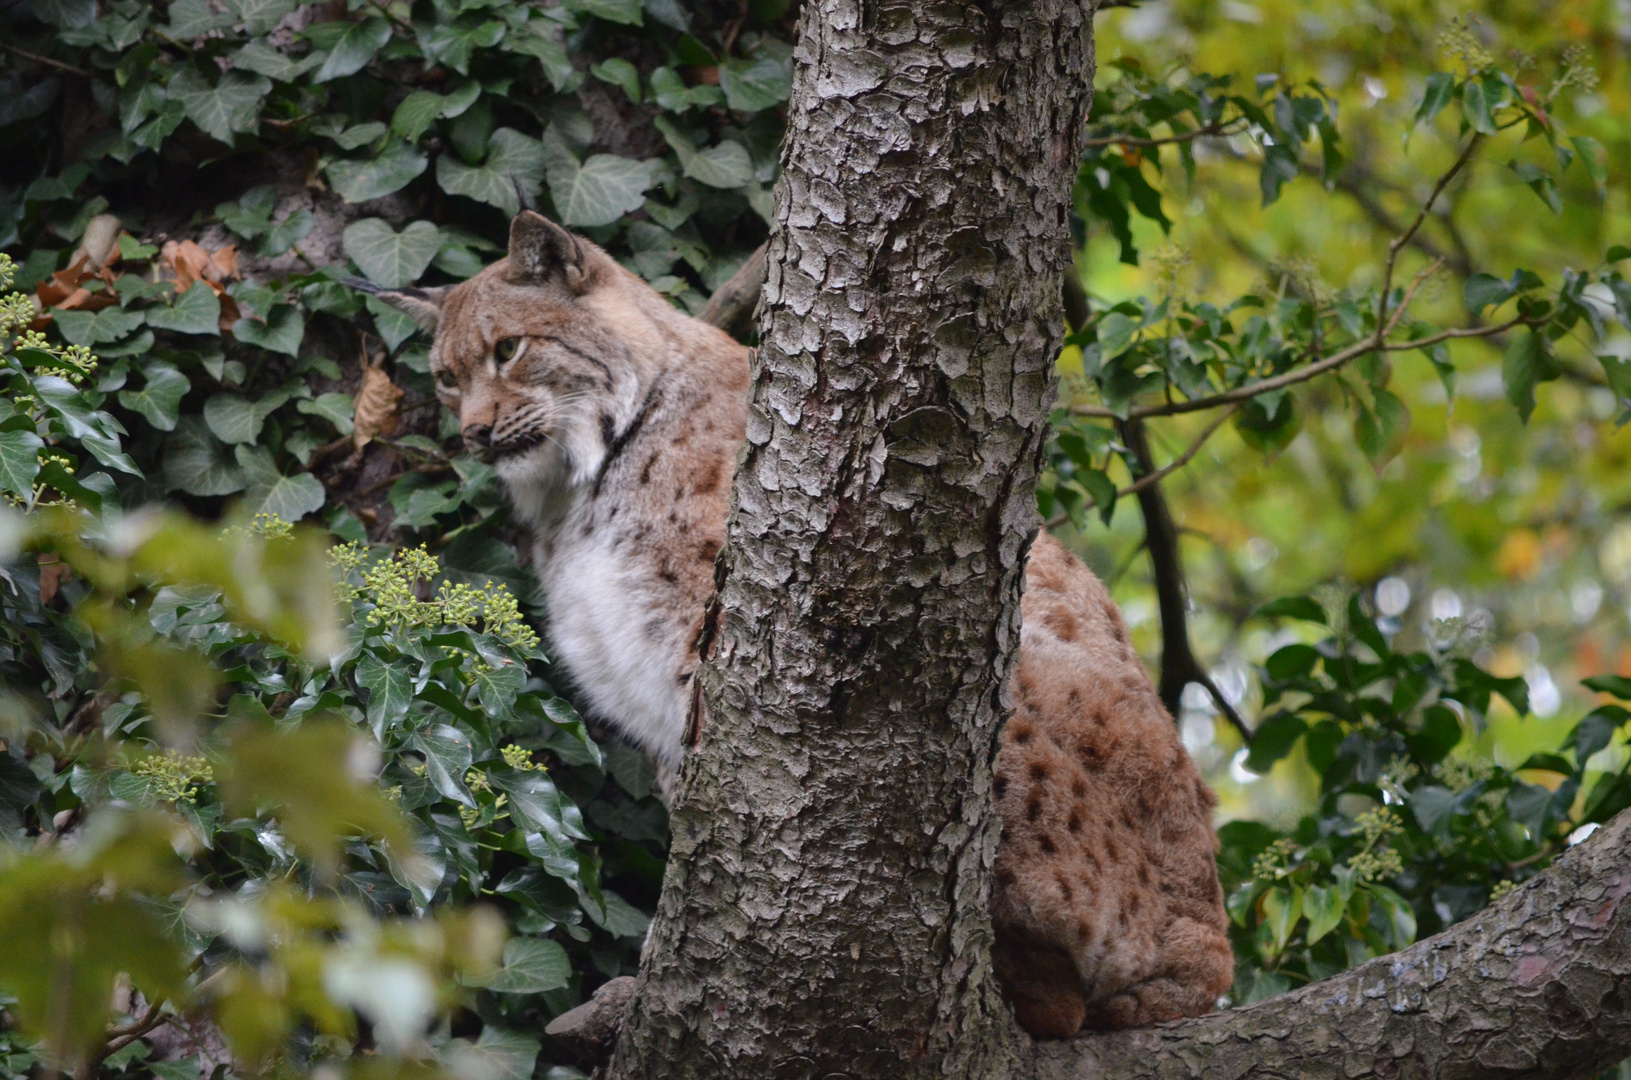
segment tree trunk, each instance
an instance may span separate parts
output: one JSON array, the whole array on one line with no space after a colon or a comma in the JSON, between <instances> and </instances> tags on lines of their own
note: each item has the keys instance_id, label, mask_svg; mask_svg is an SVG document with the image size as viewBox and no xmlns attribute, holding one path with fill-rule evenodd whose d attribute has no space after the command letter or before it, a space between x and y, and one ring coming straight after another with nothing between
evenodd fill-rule
<instances>
[{"instance_id":1,"label":"tree trunk","mask_svg":"<svg viewBox=\"0 0 1631 1080\"><path fill-rule=\"evenodd\" d=\"M622 1078L1005 1077L1021 1065L1013 1027L990 973L988 898L998 824L991 806L992 767L1016 648L1024 556L1037 524L1034 494L1063 329L1058 281L1069 260L1066 216L1092 83L1091 5L1074 0L965 4L824 0L805 5L763 308L754 390L716 606L704 631L703 698L672 824L669 873L612 1073Z\"/></svg>"},{"instance_id":2,"label":"tree trunk","mask_svg":"<svg viewBox=\"0 0 1631 1080\"><path fill-rule=\"evenodd\" d=\"M1626 811L1505 899L1435 937L1332 978L1250 1007L1149 1029L1037 1046L1026 1080L1280 1080L1390 1080L1403 1077L1437 1080L1557 1079L1591 1076L1631 1054L1631 811Z\"/></svg>"}]
</instances>

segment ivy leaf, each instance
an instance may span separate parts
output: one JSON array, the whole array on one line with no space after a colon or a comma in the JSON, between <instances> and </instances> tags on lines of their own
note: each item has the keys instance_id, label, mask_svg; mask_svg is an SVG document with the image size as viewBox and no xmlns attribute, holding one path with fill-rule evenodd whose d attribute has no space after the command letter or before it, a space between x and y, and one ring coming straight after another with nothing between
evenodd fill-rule
<instances>
[{"instance_id":1,"label":"ivy leaf","mask_svg":"<svg viewBox=\"0 0 1631 1080\"><path fill-rule=\"evenodd\" d=\"M586 908L591 919L603 929L617 937L643 937L652 922L650 918L614 892L605 889L602 894L604 911L598 911L592 904Z\"/></svg>"},{"instance_id":2,"label":"ivy leaf","mask_svg":"<svg viewBox=\"0 0 1631 1080\"><path fill-rule=\"evenodd\" d=\"M413 697L413 683L402 664L387 663L374 652L365 650L359 658L355 672L358 685L368 691L367 717L376 737L382 739L385 726L400 720L406 716Z\"/></svg>"},{"instance_id":3,"label":"ivy leaf","mask_svg":"<svg viewBox=\"0 0 1631 1080\"><path fill-rule=\"evenodd\" d=\"M437 161L437 181L448 194L462 195L498 208L512 216L519 212L520 204L516 189L518 184L523 191L536 191L544 178L546 167L545 153L539 142L509 128L498 128L488 139L486 160L479 166L466 165L451 154L443 154Z\"/></svg>"},{"instance_id":4,"label":"ivy leaf","mask_svg":"<svg viewBox=\"0 0 1631 1080\"><path fill-rule=\"evenodd\" d=\"M315 226L315 219L311 212L304 208L298 208L289 214L285 220L271 228L259 245L259 253L264 256L275 257L283 254L310 234Z\"/></svg>"},{"instance_id":5,"label":"ivy leaf","mask_svg":"<svg viewBox=\"0 0 1631 1080\"><path fill-rule=\"evenodd\" d=\"M440 249L443 239L440 230L429 222L415 221L398 233L380 218L368 218L357 221L346 227L342 235L342 248L370 281L387 288L399 288L415 281L423 274Z\"/></svg>"},{"instance_id":6,"label":"ivy leaf","mask_svg":"<svg viewBox=\"0 0 1631 1080\"><path fill-rule=\"evenodd\" d=\"M226 444L246 444L255 442L267 417L287 400L289 395L285 392L277 392L264 396L260 401L252 402L236 394L218 393L206 400L202 414L212 433Z\"/></svg>"},{"instance_id":7,"label":"ivy leaf","mask_svg":"<svg viewBox=\"0 0 1631 1080\"><path fill-rule=\"evenodd\" d=\"M1305 892L1303 910L1309 921L1305 940L1310 947L1340 924L1346 907L1340 888L1333 886L1310 885Z\"/></svg>"},{"instance_id":8,"label":"ivy leaf","mask_svg":"<svg viewBox=\"0 0 1631 1080\"><path fill-rule=\"evenodd\" d=\"M724 189L734 189L753 181L753 171L751 159L741 144L731 140L724 140L704 151L698 151L687 137L666 118L659 116L652 121L679 157L684 174L708 186Z\"/></svg>"},{"instance_id":9,"label":"ivy leaf","mask_svg":"<svg viewBox=\"0 0 1631 1080\"><path fill-rule=\"evenodd\" d=\"M515 700L525 684L525 671L520 665L511 664L503 667L491 667L476 674L476 686L478 698L484 710L496 718L508 716L513 712Z\"/></svg>"},{"instance_id":10,"label":"ivy leaf","mask_svg":"<svg viewBox=\"0 0 1631 1080\"><path fill-rule=\"evenodd\" d=\"M426 156L407 144L395 141L374 159L363 161L344 159L330 162L325 169L332 187L348 202L355 203L380 198L398 191L423 173L429 165Z\"/></svg>"},{"instance_id":11,"label":"ivy leaf","mask_svg":"<svg viewBox=\"0 0 1631 1080\"><path fill-rule=\"evenodd\" d=\"M175 297L174 302L168 307L160 306L146 309L145 316L148 325L156 329L192 334L219 334L220 302L213 290L200 282Z\"/></svg>"},{"instance_id":12,"label":"ivy leaf","mask_svg":"<svg viewBox=\"0 0 1631 1080\"><path fill-rule=\"evenodd\" d=\"M464 806L473 808L476 804L464 784L462 779L472 762L473 754L469 737L456 728L443 724L413 735L410 746L425 757L427 779L440 794Z\"/></svg>"},{"instance_id":13,"label":"ivy leaf","mask_svg":"<svg viewBox=\"0 0 1631 1080\"><path fill-rule=\"evenodd\" d=\"M152 361L142 370L146 381L140 391L121 390L118 395L119 402L126 408L139 413L158 431L173 431L178 420L180 403L190 388L190 383L186 376L170 364L160 361ZM188 291L198 291L210 293L206 288Z\"/></svg>"},{"instance_id":14,"label":"ivy leaf","mask_svg":"<svg viewBox=\"0 0 1631 1080\"><path fill-rule=\"evenodd\" d=\"M593 156L581 166L557 133L552 128L544 133L543 148L552 200L563 225L591 227L609 224L644 205L644 192L651 184L651 171L645 163L612 155L600 154Z\"/></svg>"},{"instance_id":15,"label":"ivy leaf","mask_svg":"<svg viewBox=\"0 0 1631 1080\"><path fill-rule=\"evenodd\" d=\"M626 25L643 25L642 0L569 0L566 4L567 9L576 13L591 15L609 21Z\"/></svg>"},{"instance_id":16,"label":"ivy leaf","mask_svg":"<svg viewBox=\"0 0 1631 1080\"><path fill-rule=\"evenodd\" d=\"M343 392L331 391L322 394L313 399L300 399L295 406L300 413L320 416L330 422L341 435L348 436L353 433L355 405L352 395Z\"/></svg>"},{"instance_id":17,"label":"ivy leaf","mask_svg":"<svg viewBox=\"0 0 1631 1080\"><path fill-rule=\"evenodd\" d=\"M574 66L554 24L536 20L511 33L503 44L508 51L534 57L538 60L553 89L558 93L568 93L580 86L583 76Z\"/></svg>"},{"instance_id":18,"label":"ivy leaf","mask_svg":"<svg viewBox=\"0 0 1631 1080\"><path fill-rule=\"evenodd\" d=\"M197 496L221 496L241 491L245 485L241 469L227 456L225 449L211 434L203 418L199 416L186 416L179 419L175 432L165 441L162 470L167 491L179 490Z\"/></svg>"},{"instance_id":19,"label":"ivy leaf","mask_svg":"<svg viewBox=\"0 0 1631 1080\"><path fill-rule=\"evenodd\" d=\"M590 73L599 79L622 89L631 102L639 104L642 99L639 74L632 63L620 57L612 57L590 67Z\"/></svg>"},{"instance_id":20,"label":"ivy leaf","mask_svg":"<svg viewBox=\"0 0 1631 1080\"><path fill-rule=\"evenodd\" d=\"M233 336L238 340L289 356L297 356L304 334L304 321L299 310L291 305L275 304L263 322L249 317L240 318L232 327Z\"/></svg>"},{"instance_id":21,"label":"ivy leaf","mask_svg":"<svg viewBox=\"0 0 1631 1080\"><path fill-rule=\"evenodd\" d=\"M234 70L223 73L216 85L212 86L193 67L184 67L169 82L167 90L171 99L180 102L186 115L198 128L219 141L231 145L236 133L252 131L257 127L261 101L271 90L272 82L263 75Z\"/></svg>"},{"instance_id":22,"label":"ivy leaf","mask_svg":"<svg viewBox=\"0 0 1631 1080\"><path fill-rule=\"evenodd\" d=\"M1605 197L1608 175L1606 161L1606 153L1600 141L1595 138L1587 136L1576 136L1571 138L1571 142L1596 189L1599 198Z\"/></svg>"},{"instance_id":23,"label":"ivy leaf","mask_svg":"<svg viewBox=\"0 0 1631 1080\"><path fill-rule=\"evenodd\" d=\"M72 344L90 347L116 341L138 329L145 320L144 312L124 310L116 307L108 307L96 312L74 311L57 311L54 320L64 339Z\"/></svg>"},{"instance_id":24,"label":"ivy leaf","mask_svg":"<svg viewBox=\"0 0 1631 1080\"><path fill-rule=\"evenodd\" d=\"M270 514L292 523L321 508L326 500L325 490L320 482L308 472L286 477L276 468L270 451L265 448L241 445L235 448L234 455L242 470L247 484L245 500L251 512Z\"/></svg>"},{"instance_id":25,"label":"ivy leaf","mask_svg":"<svg viewBox=\"0 0 1631 1080\"><path fill-rule=\"evenodd\" d=\"M391 120L391 129L408 143L416 142L436 119L442 115L445 99L439 94L425 90L415 90L406 96L398 105Z\"/></svg>"},{"instance_id":26,"label":"ivy leaf","mask_svg":"<svg viewBox=\"0 0 1631 1080\"><path fill-rule=\"evenodd\" d=\"M29 13L42 22L60 29L81 29L92 26L96 18L97 8L95 0L28 0L24 7Z\"/></svg>"},{"instance_id":27,"label":"ivy leaf","mask_svg":"<svg viewBox=\"0 0 1631 1080\"><path fill-rule=\"evenodd\" d=\"M32 495L32 485L40 470L38 454L45 444L33 431L23 430L0 431L0 488L28 502Z\"/></svg>"},{"instance_id":28,"label":"ivy leaf","mask_svg":"<svg viewBox=\"0 0 1631 1080\"><path fill-rule=\"evenodd\" d=\"M287 56L261 39L255 39L243 46L232 58L233 69L251 71L280 82L291 82L324 60L322 53L314 53L297 60Z\"/></svg>"},{"instance_id":29,"label":"ivy leaf","mask_svg":"<svg viewBox=\"0 0 1631 1080\"><path fill-rule=\"evenodd\" d=\"M207 0L176 0L167 7L169 23L164 29L170 36L185 39L197 38L232 25L235 16L229 12L222 12L211 6ZM70 4L73 0L47 0L59 4ZM94 2L91 6L94 12Z\"/></svg>"},{"instance_id":30,"label":"ivy leaf","mask_svg":"<svg viewBox=\"0 0 1631 1080\"><path fill-rule=\"evenodd\" d=\"M541 938L514 937L506 944L501 968L482 979L466 979L464 984L502 993L525 994L541 993L566 986L571 978L571 967L565 950L556 942Z\"/></svg>"},{"instance_id":31,"label":"ivy leaf","mask_svg":"<svg viewBox=\"0 0 1631 1080\"><path fill-rule=\"evenodd\" d=\"M503 22L483 18L476 14L471 13L458 16L453 22L436 25L420 32L420 45L427 61L445 64L462 75L468 74L469 61L476 49L488 49L497 45L504 37L507 28Z\"/></svg>"},{"instance_id":32,"label":"ivy leaf","mask_svg":"<svg viewBox=\"0 0 1631 1080\"><path fill-rule=\"evenodd\" d=\"M721 103L725 98L718 86L704 85L689 88L672 68L664 66L656 69L651 73L650 82L653 98L662 111L682 113L693 107L707 107Z\"/></svg>"},{"instance_id":33,"label":"ivy leaf","mask_svg":"<svg viewBox=\"0 0 1631 1080\"><path fill-rule=\"evenodd\" d=\"M247 33L256 35L270 33L285 16L294 11L297 6L296 0L223 0L226 6L237 15Z\"/></svg>"},{"instance_id":34,"label":"ivy leaf","mask_svg":"<svg viewBox=\"0 0 1631 1080\"><path fill-rule=\"evenodd\" d=\"M474 1043L461 1039L452 1040L437 1050L438 1055L450 1064L454 1075L476 1075L495 1080L530 1080L536 1068L540 1047L539 1041L522 1033L486 1024Z\"/></svg>"},{"instance_id":35,"label":"ivy leaf","mask_svg":"<svg viewBox=\"0 0 1631 1080\"><path fill-rule=\"evenodd\" d=\"M371 18L349 27L332 49L321 67L313 77L314 82L321 83L353 74L362 69L391 38L391 28L383 18Z\"/></svg>"},{"instance_id":36,"label":"ivy leaf","mask_svg":"<svg viewBox=\"0 0 1631 1080\"><path fill-rule=\"evenodd\" d=\"M731 109L746 112L756 112L771 108L789 98L791 87L791 72L787 64L769 56L751 60L732 58L725 61L720 68L720 86Z\"/></svg>"}]
</instances>

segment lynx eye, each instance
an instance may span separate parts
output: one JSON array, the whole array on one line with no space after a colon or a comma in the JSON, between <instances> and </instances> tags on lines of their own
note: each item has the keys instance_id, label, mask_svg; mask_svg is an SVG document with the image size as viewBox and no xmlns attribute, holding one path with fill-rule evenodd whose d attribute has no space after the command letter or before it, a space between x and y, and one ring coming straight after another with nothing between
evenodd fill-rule
<instances>
[{"instance_id":1,"label":"lynx eye","mask_svg":"<svg viewBox=\"0 0 1631 1080\"><path fill-rule=\"evenodd\" d=\"M458 380L456 375L449 369L444 368L439 371L436 376L438 384L444 389L451 390L457 389L458 385Z\"/></svg>"},{"instance_id":2,"label":"lynx eye","mask_svg":"<svg viewBox=\"0 0 1631 1080\"><path fill-rule=\"evenodd\" d=\"M518 337L510 337L498 341L494 348L494 356L500 364L506 363L513 359L519 354L522 339Z\"/></svg>"}]
</instances>

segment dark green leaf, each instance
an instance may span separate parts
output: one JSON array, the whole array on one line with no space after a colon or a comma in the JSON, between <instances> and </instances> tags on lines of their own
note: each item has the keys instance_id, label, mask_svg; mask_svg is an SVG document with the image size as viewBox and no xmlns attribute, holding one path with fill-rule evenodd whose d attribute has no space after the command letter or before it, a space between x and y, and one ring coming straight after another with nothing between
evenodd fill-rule
<instances>
[{"instance_id":1,"label":"dark green leaf","mask_svg":"<svg viewBox=\"0 0 1631 1080\"><path fill-rule=\"evenodd\" d=\"M313 77L313 81L320 83L352 74L362 69L391 37L391 27L383 18L369 18L350 27L333 47L322 66Z\"/></svg>"},{"instance_id":2,"label":"dark green leaf","mask_svg":"<svg viewBox=\"0 0 1631 1080\"><path fill-rule=\"evenodd\" d=\"M8 430L0 432L0 489L9 492L25 502L32 502L32 486L40 470L39 453L45 443L31 430Z\"/></svg>"},{"instance_id":3,"label":"dark green leaf","mask_svg":"<svg viewBox=\"0 0 1631 1080\"><path fill-rule=\"evenodd\" d=\"M1582 680L1583 685L1589 689L1600 693L1604 693L1626 701L1631 701L1631 677L1615 675L1599 675Z\"/></svg>"},{"instance_id":4,"label":"dark green leaf","mask_svg":"<svg viewBox=\"0 0 1631 1080\"><path fill-rule=\"evenodd\" d=\"M527 994L540 993L566 986L572 975L571 965L564 949L556 943L546 939L517 937L510 940L505 947L502 967L483 980L466 980L467 984L502 993Z\"/></svg>"},{"instance_id":5,"label":"dark green leaf","mask_svg":"<svg viewBox=\"0 0 1631 1080\"><path fill-rule=\"evenodd\" d=\"M418 280L442 246L443 237L437 227L425 221L412 222L399 233L394 231L388 223L379 218L367 218L351 223L342 233L342 245L345 252L371 281L387 288L399 288Z\"/></svg>"},{"instance_id":6,"label":"dark green leaf","mask_svg":"<svg viewBox=\"0 0 1631 1080\"><path fill-rule=\"evenodd\" d=\"M140 391L123 390L118 393L119 404L140 414L157 430L170 431L175 428L179 414L180 403L190 388L190 380L173 366L161 361L150 361L143 370L144 384ZM201 292L213 296L208 289L199 288L188 292Z\"/></svg>"},{"instance_id":7,"label":"dark green leaf","mask_svg":"<svg viewBox=\"0 0 1631 1080\"><path fill-rule=\"evenodd\" d=\"M1430 123L1454 96L1455 80L1452 74L1441 72L1434 72L1427 77L1423 99L1415 115L1415 122L1419 124Z\"/></svg>"},{"instance_id":8,"label":"dark green leaf","mask_svg":"<svg viewBox=\"0 0 1631 1080\"><path fill-rule=\"evenodd\" d=\"M399 190L422 174L429 165L426 156L407 144L394 141L382 154L370 160L339 160L331 162L325 167L333 189L349 202L358 203L384 197Z\"/></svg>"},{"instance_id":9,"label":"dark green leaf","mask_svg":"<svg viewBox=\"0 0 1631 1080\"><path fill-rule=\"evenodd\" d=\"M1245 766L1258 774L1266 774L1276 762L1287 755L1300 737L1308 730L1307 722L1294 713L1281 712L1270 716L1261 722L1251 735Z\"/></svg>"},{"instance_id":10,"label":"dark green leaf","mask_svg":"<svg viewBox=\"0 0 1631 1080\"><path fill-rule=\"evenodd\" d=\"M191 334L219 334L220 302L213 290L200 282L177 295L171 306L147 308L144 314L148 325L158 329Z\"/></svg>"}]
</instances>

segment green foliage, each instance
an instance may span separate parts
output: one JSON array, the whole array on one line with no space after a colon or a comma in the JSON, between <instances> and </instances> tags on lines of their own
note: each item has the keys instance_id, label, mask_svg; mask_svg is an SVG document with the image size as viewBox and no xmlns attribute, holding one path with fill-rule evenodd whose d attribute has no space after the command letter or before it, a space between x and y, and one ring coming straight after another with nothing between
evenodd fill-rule
<instances>
[{"instance_id":1,"label":"green foliage","mask_svg":"<svg viewBox=\"0 0 1631 1080\"><path fill-rule=\"evenodd\" d=\"M1285 644L1268 656L1260 672L1264 709L1243 762L1246 768L1264 774L1287 755L1298 754L1319 777L1316 806L1287 830L1242 820L1223 826L1221 866L1240 968L1234 996L1241 1003L1258 1000L1390 952L1459 921L1540 871L1585 826L1604 822L1631 803L1631 760L1605 766L1593 759L1631 724L1631 712L1616 704L1602 704L1578 722L1554 752L1535 753L1512 769L1498 765L1475 747L1493 701L1499 696L1521 715L1529 710L1523 678L1496 678L1468 659L1485 642L1489 628L1458 619L1439 622L1418 651L1400 651L1398 626L1368 615L1359 599L1332 594L1279 602L1259 614L1312 621L1326 636ZM1596 685L1611 692L1631 689L1618 679Z\"/></svg>"},{"instance_id":2,"label":"green foliage","mask_svg":"<svg viewBox=\"0 0 1631 1080\"><path fill-rule=\"evenodd\" d=\"M392 2L37 0L0 12L0 230L0 277L38 295L0 299L0 489L28 515L0 519L1 914L19 948L0 957L1 1003L23 1026L0 1034L0 1078L105 1053L110 1020L206 1015L250 1067L531 1077L542 1023L633 963L662 871L665 824L643 756L593 742L551 676L529 623L541 607L490 467L469 457L435 404L426 351L412 321L340 285L353 272L384 286L463 281L503 249L507 219L526 199L593 238L676 303L694 311L765 236L792 64L785 6L591 0L507 7L480 0ZM1625 100L1547 20L1507 12L1528 51L1496 49L1489 25L1432 5L1171 2L1098 18L1104 68L1076 186L1074 230L1098 290L1060 363L1066 382L1040 501L1046 516L1130 549L1139 527L1114 509L1151 464L1206 477L1177 502L1190 534L1213 536L1222 568L1191 577L1203 619L1253 666L1261 716L1235 764L1277 794L1250 805L1229 789L1221 859L1241 965L1234 998L1250 1001L1398 947L1463 917L1543 868L1577 830L1631 803L1621 706L1599 703L1538 751L1501 759L1495 728L1527 704L1517 652L1445 623L1416 632L1355 602L1251 602L1344 573L1369 585L1387 571L1455 582L1504 578L1514 599L1499 611L1614 606L1628 459L1608 449L1577 495L1579 429L1631 417L1631 290L1603 208L1623 202L1625 134L1605 119ZM1182 429L1165 465L1134 460L1117 425L1132 418ZM196 1062L150 1062L140 1040L102 1061L102 1075L190 1075ZM1589 538L1602 572L1534 570L1566 543L1547 528ZM1451 555L1417 571L1411 531L1457 539ZM1239 561L1261 532L1280 540L1275 579ZM1473 424L1473 479L1440 494ZM1586 418L1553 411L1578 386L1604 405ZM1165 20L1124 50L1117 19ZM1631 701L1624 678L1606 675L1589 687ZM1571 13L1568 33L1588 40L1598 17ZM169 499L194 519L139 509ZM1207 473L1201 447L1233 455ZM1309 620L1269 635L1264 619ZM123 972L140 996L110 993Z\"/></svg>"},{"instance_id":3,"label":"green foliage","mask_svg":"<svg viewBox=\"0 0 1631 1080\"><path fill-rule=\"evenodd\" d=\"M1454 126L1458 154L1436 181L1420 214L1393 239L1375 287L1332 289L1307 262L1274 266L1262 289L1221 303L1178 295L1174 285L1179 258L1163 252L1163 295L1102 306L1074 333L1069 407L1058 415L1052 478L1043 485L1042 512L1084 524L1092 506L1109 522L1118 494L1109 474L1119 458L1135 478L1148 470L1117 443L1110 421L1227 409L1242 440L1253 449L1276 453L1297 436L1305 419L1291 386L1350 367L1334 381L1353 417L1353 441L1372 461L1383 464L1398 452L1410 425L1410 410L1392 388L1395 353L1420 354L1453 398L1457 373L1446 344L1460 338L1509 335L1502 372L1506 396L1526 423L1535 409L1537 385L1563 376L1563 351L1603 367L1623 425L1631 416L1618 356L1604 355L1615 335L1631 331L1631 289L1612 261L1589 252L1584 270L1564 270L1553 284L1522 267L1503 279L1483 272L1467 277L1462 290L1475 326L1445 329L1418 318L1411 306L1444 265L1443 256L1421 268L1407 281L1396 280L1398 253L1415 238L1438 195L1484 147L1485 138L1509 132L1513 152L1536 140L1548 149L1547 164L1513 158L1509 167L1554 211L1562 212L1558 185L1575 162L1598 184L1604 176L1595 140L1569 137L1552 111L1555 97L1579 81L1579 66L1566 66L1545 94L1484 62L1460 77L1444 71L1429 74L1415 124ZM1146 160L1160 173L1160 146L1172 146L1192 183L1195 171L1194 144L1199 136L1251 139L1259 166L1264 204L1276 202L1285 183L1307 172L1333 184L1343 165L1333 105L1315 82L1307 93L1290 90L1259 98L1221 93L1228 80L1196 75L1177 85L1147 76L1138 61L1121 59L1119 76L1095 101L1095 135L1076 186L1078 213L1114 234L1125 262L1138 262L1129 220L1134 211L1170 231L1159 194L1144 177ZM1281 84L1276 76L1258 77L1260 94ZM1196 447L1217 429L1206 427Z\"/></svg>"}]
</instances>

